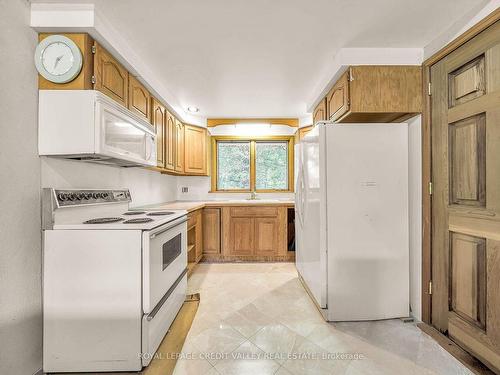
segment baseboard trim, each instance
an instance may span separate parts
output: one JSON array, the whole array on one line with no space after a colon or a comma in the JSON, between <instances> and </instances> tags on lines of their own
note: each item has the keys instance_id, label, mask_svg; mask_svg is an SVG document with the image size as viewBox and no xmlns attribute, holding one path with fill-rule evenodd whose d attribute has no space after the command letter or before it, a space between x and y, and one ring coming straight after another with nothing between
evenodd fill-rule
<instances>
[{"instance_id":1,"label":"baseboard trim","mask_svg":"<svg viewBox=\"0 0 500 375\"><path fill-rule=\"evenodd\" d=\"M434 339L440 346L448 352L465 366L471 371L475 374L480 375L496 375L481 362L476 358L467 352L446 336L433 327L425 323L418 323L417 327Z\"/></svg>"}]
</instances>

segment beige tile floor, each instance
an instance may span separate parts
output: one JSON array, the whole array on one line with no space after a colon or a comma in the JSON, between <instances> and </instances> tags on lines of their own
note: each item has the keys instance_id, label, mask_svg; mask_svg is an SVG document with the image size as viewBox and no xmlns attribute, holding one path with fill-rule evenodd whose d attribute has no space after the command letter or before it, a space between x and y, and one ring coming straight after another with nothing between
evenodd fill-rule
<instances>
[{"instance_id":1,"label":"beige tile floor","mask_svg":"<svg viewBox=\"0 0 500 375\"><path fill-rule=\"evenodd\" d=\"M413 324L394 320L367 322L329 324L324 321L300 283L294 264L289 263L243 263L237 264L200 264L190 278L188 284L189 293L199 292L201 296L200 306L182 350L182 355L176 366L174 374L202 375L233 374L237 375L256 374L298 375L347 374L351 375L392 374L428 375L433 374L472 374L468 370Z\"/></svg>"}]
</instances>

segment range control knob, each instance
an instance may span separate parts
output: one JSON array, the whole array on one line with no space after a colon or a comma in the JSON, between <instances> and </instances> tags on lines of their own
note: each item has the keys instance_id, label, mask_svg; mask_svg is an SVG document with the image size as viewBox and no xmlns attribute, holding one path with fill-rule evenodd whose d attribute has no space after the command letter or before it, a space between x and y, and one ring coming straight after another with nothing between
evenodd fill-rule
<instances>
[{"instance_id":1,"label":"range control knob","mask_svg":"<svg viewBox=\"0 0 500 375\"><path fill-rule=\"evenodd\" d=\"M97 199L99 198L99 193L95 192L91 194L92 196L92 198Z\"/></svg>"},{"instance_id":2,"label":"range control knob","mask_svg":"<svg viewBox=\"0 0 500 375\"><path fill-rule=\"evenodd\" d=\"M77 197L75 193L72 193L68 194L68 196L69 200L74 201L78 198Z\"/></svg>"},{"instance_id":3,"label":"range control knob","mask_svg":"<svg viewBox=\"0 0 500 375\"><path fill-rule=\"evenodd\" d=\"M83 197L86 201L87 200L91 198L91 194L87 192L85 192L83 193Z\"/></svg>"},{"instance_id":4,"label":"range control knob","mask_svg":"<svg viewBox=\"0 0 500 375\"><path fill-rule=\"evenodd\" d=\"M63 193L59 193L57 196L58 200L61 201L66 201L68 199L67 194Z\"/></svg>"},{"instance_id":5,"label":"range control knob","mask_svg":"<svg viewBox=\"0 0 500 375\"><path fill-rule=\"evenodd\" d=\"M78 200L82 200L84 198L84 194L82 193L77 193L76 196Z\"/></svg>"},{"instance_id":6,"label":"range control knob","mask_svg":"<svg viewBox=\"0 0 500 375\"><path fill-rule=\"evenodd\" d=\"M106 199L108 197L107 193L100 193L100 197L103 199Z\"/></svg>"}]
</instances>

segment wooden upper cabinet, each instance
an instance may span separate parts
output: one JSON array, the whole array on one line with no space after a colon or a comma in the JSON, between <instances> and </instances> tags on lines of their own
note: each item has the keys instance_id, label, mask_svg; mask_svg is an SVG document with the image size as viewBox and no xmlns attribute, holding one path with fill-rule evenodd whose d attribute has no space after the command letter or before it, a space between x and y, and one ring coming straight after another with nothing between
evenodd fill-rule
<instances>
[{"instance_id":1,"label":"wooden upper cabinet","mask_svg":"<svg viewBox=\"0 0 500 375\"><path fill-rule=\"evenodd\" d=\"M316 107L314 110L313 115L313 125L317 123L316 122L320 121L324 121L327 119L327 115L326 98L324 98Z\"/></svg>"},{"instance_id":2,"label":"wooden upper cabinet","mask_svg":"<svg viewBox=\"0 0 500 375\"><path fill-rule=\"evenodd\" d=\"M334 121L342 117L349 109L349 73L345 72L332 88L326 97L327 117L330 121Z\"/></svg>"},{"instance_id":3,"label":"wooden upper cabinet","mask_svg":"<svg viewBox=\"0 0 500 375\"><path fill-rule=\"evenodd\" d=\"M339 122L385 122L402 121L422 111L422 70L420 66L351 66L349 76L349 90L350 106L349 110Z\"/></svg>"},{"instance_id":4,"label":"wooden upper cabinet","mask_svg":"<svg viewBox=\"0 0 500 375\"><path fill-rule=\"evenodd\" d=\"M154 127L156 132L157 152L157 168L165 168L165 140L166 114L166 110L164 106L158 101L154 97L151 100L151 105L152 109L151 114L151 121Z\"/></svg>"},{"instance_id":5,"label":"wooden upper cabinet","mask_svg":"<svg viewBox=\"0 0 500 375\"><path fill-rule=\"evenodd\" d=\"M313 126L311 125L304 127L298 129L297 132L297 141L299 141L299 142L306 136L308 132L312 130Z\"/></svg>"},{"instance_id":6,"label":"wooden upper cabinet","mask_svg":"<svg viewBox=\"0 0 500 375\"><path fill-rule=\"evenodd\" d=\"M220 208L204 208L202 213L203 223L203 253L208 254L219 254L221 250L221 217Z\"/></svg>"},{"instance_id":7,"label":"wooden upper cabinet","mask_svg":"<svg viewBox=\"0 0 500 375\"><path fill-rule=\"evenodd\" d=\"M184 170L186 174L192 174L207 175L207 130L204 128L186 124L184 129L185 151Z\"/></svg>"},{"instance_id":8,"label":"wooden upper cabinet","mask_svg":"<svg viewBox=\"0 0 500 375\"><path fill-rule=\"evenodd\" d=\"M184 135L184 125L177 119L175 119L176 138L175 165L175 171L179 173L184 173L184 152L185 148Z\"/></svg>"},{"instance_id":9,"label":"wooden upper cabinet","mask_svg":"<svg viewBox=\"0 0 500 375\"><path fill-rule=\"evenodd\" d=\"M174 116L168 111L166 113L166 122L164 138L165 152L165 157L164 161L165 165L165 169L169 171L175 171L176 161L176 132L176 120Z\"/></svg>"},{"instance_id":10,"label":"wooden upper cabinet","mask_svg":"<svg viewBox=\"0 0 500 375\"><path fill-rule=\"evenodd\" d=\"M128 83L129 77L128 71L110 54L100 45L96 41L95 45L94 72L95 82L94 89L98 90L109 96L127 108L128 105L128 92L129 87Z\"/></svg>"},{"instance_id":11,"label":"wooden upper cabinet","mask_svg":"<svg viewBox=\"0 0 500 375\"><path fill-rule=\"evenodd\" d=\"M417 114L422 112L422 70L420 66L351 66L348 71L344 73L334 85L326 96L324 100L319 103L313 114L313 123L325 119L342 123L365 122L389 122L402 121Z\"/></svg>"},{"instance_id":12,"label":"wooden upper cabinet","mask_svg":"<svg viewBox=\"0 0 500 375\"><path fill-rule=\"evenodd\" d=\"M129 75L128 98L128 108L132 111L145 118L149 120L151 111L151 96L148 90L138 81L136 77Z\"/></svg>"}]
</instances>

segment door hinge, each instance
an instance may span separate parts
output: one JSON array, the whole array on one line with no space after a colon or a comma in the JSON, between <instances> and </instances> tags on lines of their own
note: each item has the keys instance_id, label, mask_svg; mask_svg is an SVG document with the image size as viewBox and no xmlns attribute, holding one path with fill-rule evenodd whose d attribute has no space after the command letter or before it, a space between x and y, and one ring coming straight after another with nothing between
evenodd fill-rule
<instances>
[{"instance_id":1,"label":"door hinge","mask_svg":"<svg viewBox=\"0 0 500 375\"><path fill-rule=\"evenodd\" d=\"M93 44L91 50L92 54L95 54L96 52L96 46L94 45Z\"/></svg>"},{"instance_id":2,"label":"door hinge","mask_svg":"<svg viewBox=\"0 0 500 375\"><path fill-rule=\"evenodd\" d=\"M431 96L432 94L432 85L430 81L428 84L428 95Z\"/></svg>"},{"instance_id":3,"label":"door hinge","mask_svg":"<svg viewBox=\"0 0 500 375\"><path fill-rule=\"evenodd\" d=\"M95 84L96 82L96 80L95 75L92 75L91 80L92 84Z\"/></svg>"},{"instance_id":4,"label":"door hinge","mask_svg":"<svg viewBox=\"0 0 500 375\"><path fill-rule=\"evenodd\" d=\"M429 192L429 195L432 195L433 193L433 186L432 182L429 182L428 188Z\"/></svg>"},{"instance_id":5,"label":"door hinge","mask_svg":"<svg viewBox=\"0 0 500 375\"><path fill-rule=\"evenodd\" d=\"M430 280L429 283L428 290L428 294L431 295L432 295L432 280Z\"/></svg>"}]
</instances>

